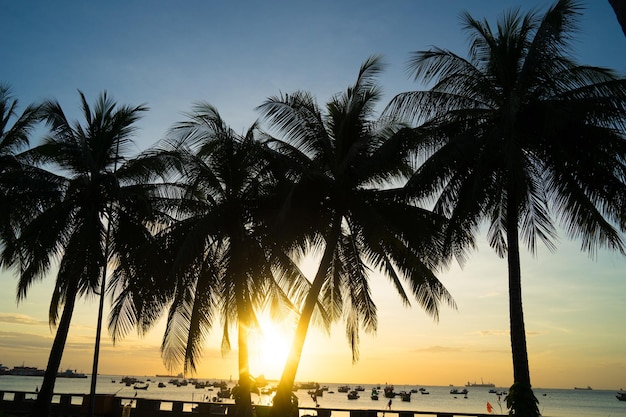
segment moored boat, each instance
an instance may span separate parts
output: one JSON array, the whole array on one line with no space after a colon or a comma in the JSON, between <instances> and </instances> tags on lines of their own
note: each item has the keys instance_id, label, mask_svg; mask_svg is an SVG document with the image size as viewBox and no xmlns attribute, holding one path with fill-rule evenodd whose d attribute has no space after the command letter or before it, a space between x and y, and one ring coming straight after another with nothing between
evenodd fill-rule
<instances>
[{"instance_id":1,"label":"moored boat","mask_svg":"<svg viewBox=\"0 0 626 417\"><path fill-rule=\"evenodd\" d=\"M395 398L396 394L394 391L394 386L392 385L386 385L384 389L384 396L387 398Z\"/></svg>"},{"instance_id":2,"label":"moored boat","mask_svg":"<svg viewBox=\"0 0 626 417\"><path fill-rule=\"evenodd\" d=\"M379 393L377 389L373 387L370 397L373 400L378 400L379 398Z\"/></svg>"},{"instance_id":3,"label":"moored boat","mask_svg":"<svg viewBox=\"0 0 626 417\"><path fill-rule=\"evenodd\" d=\"M361 398L356 390L352 390L347 394L347 398L350 400L355 400L359 398Z\"/></svg>"},{"instance_id":4,"label":"moored boat","mask_svg":"<svg viewBox=\"0 0 626 417\"><path fill-rule=\"evenodd\" d=\"M616 395L616 398L620 401L626 401L626 391L622 390L619 390Z\"/></svg>"},{"instance_id":5,"label":"moored boat","mask_svg":"<svg viewBox=\"0 0 626 417\"><path fill-rule=\"evenodd\" d=\"M351 390L350 386L346 385L342 385L338 387L337 391L341 393L346 393L350 391Z\"/></svg>"}]
</instances>

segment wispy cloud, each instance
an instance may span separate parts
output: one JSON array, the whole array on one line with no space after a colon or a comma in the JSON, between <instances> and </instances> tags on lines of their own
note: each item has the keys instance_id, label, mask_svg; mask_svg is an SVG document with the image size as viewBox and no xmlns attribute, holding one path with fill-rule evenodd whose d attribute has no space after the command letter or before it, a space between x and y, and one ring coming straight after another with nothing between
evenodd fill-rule
<instances>
[{"instance_id":1,"label":"wispy cloud","mask_svg":"<svg viewBox=\"0 0 626 417\"><path fill-rule=\"evenodd\" d=\"M43 325L47 326L49 322L45 321L39 320L27 315L15 313L6 313L0 312L0 322L4 323L24 325Z\"/></svg>"}]
</instances>

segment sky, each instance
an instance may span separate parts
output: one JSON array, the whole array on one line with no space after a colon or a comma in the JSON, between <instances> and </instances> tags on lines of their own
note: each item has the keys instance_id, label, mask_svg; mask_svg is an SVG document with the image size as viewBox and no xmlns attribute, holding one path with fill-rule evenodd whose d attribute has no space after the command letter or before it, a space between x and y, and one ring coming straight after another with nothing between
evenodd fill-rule
<instances>
[{"instance_id":1,"label":"sky","mask_svg":"<svg viewBox=\"0 0 626 417\"><path fill-rule=\"evenodd\" d=\"M164 1L62 2L0 0L0 37L3 41L0 81L9 84L22 106L50 98L58 99L71 121L79 119L79 89L91 104L104 89L121 105L147 104L150 109L139 122L135 140L137 153L156 143L199 100L213 104L231 127L242 134L260 116L254 109L269 97L299 90L310 91L321 105L354 82L360 65L371 55L381 55L388 66L378 80L385 94L383 104L398 93L424 88L406 74L406 64L412 52L438 46L465 56L468 45L458 17L463 10L494 25L504 11L517 7L545 11L552 1L488 0L292 1ZM328 333L312 328L305 346L297 380L304 381L449 385L484 380L506 388L513 382L508 325L507 264L489 249L484 232L478 239L480 245L462 268L455 264L438 275L457 303L457 310L443 306L437 323L416 306L407 309L382 276L372 275L372 294L378 308L379 322L377 334L361 334L360 360L354 365L341 322ZM601 250L594 260L580 250L580 244L561 234L555 254L541 247L536 256L522 253L522 286L531 378L534 387L565 388L589 385L596 389L616 389L626 386L626 334L622 329L626 310L626 257ZM51 275L32 286L26 300L16 303L16 275L11 271L0 271L0 363L10 367L23 364L45 368L54 333L47 320L53 280ZM607 0L587 0L574 46L575 55L580 63L608 67L626 74L626 41ZM146 336L131 335L114 345L107 333L103 339L99 370L103 374L153 375L167 373L158 350L164 329L161 321ZM91 373L98 300L92 297L78 302L61 367ZM283 366L280 359L294 327L292 321L265 327L266 343L259 334L251 354L251 373L277 379ZM197 375L206 378L237 378L236 338L233 351L224 356L220 352L221 333L215 331L207 341ZM316 269L313 259L306 268L311 278Z\"/></svg>"}]
</instances>

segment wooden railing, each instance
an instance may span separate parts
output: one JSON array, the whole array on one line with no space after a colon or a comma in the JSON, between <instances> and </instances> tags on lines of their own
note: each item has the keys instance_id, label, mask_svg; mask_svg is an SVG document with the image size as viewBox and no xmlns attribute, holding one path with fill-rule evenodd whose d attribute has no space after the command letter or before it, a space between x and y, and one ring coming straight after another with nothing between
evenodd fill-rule
<instances>
[{"instance_id":1,"label":"wooden railing","mask_svg":"<svg viewBox=\"0 0 626 417\"><path fill-rule=\"evenodd\" d=\"M225 417L234 414L234 404L187 401L180 401L137 398L103 394L97 394L95 404L95 415L103 417ZM493 417L495 414L466 413L452 412L440 412L391 410L366 410L318 408L300 407L301 415L309 415L315 417L331 417L336 412L353 417L414 417L418 416L447 417ZM83 394L55 394L51 407L51 416L68 417L81 417L88 415L89 395ZM37 392L9 391L0 391L0 412L18 416L29 414L34 404ZM255 405L256 417L267 417L269 413L269 406Z\"/></svg>"}]
</instances>

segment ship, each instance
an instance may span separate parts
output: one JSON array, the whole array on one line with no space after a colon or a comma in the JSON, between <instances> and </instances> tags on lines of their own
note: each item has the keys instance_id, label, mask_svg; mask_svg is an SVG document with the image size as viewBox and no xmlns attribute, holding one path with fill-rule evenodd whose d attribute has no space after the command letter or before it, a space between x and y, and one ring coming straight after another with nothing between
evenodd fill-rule
<instances>
[{"instance_id":1,"label":"ship","mask_svg":"<svg viewBox=\"0 0 626 417\"><path fill-rule=\"evenodd\" d=\"M496 385L490 382L484 383L481 377L481 383L477 383L477 382L472 383L468 381L466 385L464 386L469 387L487 387L492 388Z\"/></svg>"},{"instance_id":2,"label":"ship","mask_svg":"<svg viewBox=\"0 0 626 417\"><path fill-rule=\"evenodd\" d=\"M26 366L22 365L23 366L16 366L7 373L7 375L22 376L43 376L45 372L44 370L33 367Z\"/></svg>"},{"instance_id":3,"label":"ship","mask_svg":"<svg viewBox=\"0 0 626 417\"><path fill-rule=\"evenodd\" d=\"M68 369L65 370L65 371L57 373L57 377L64 378L85 378L89 377L87 375L83 373L79 373L74 370Z\"/></svg>"}]
</instances>

